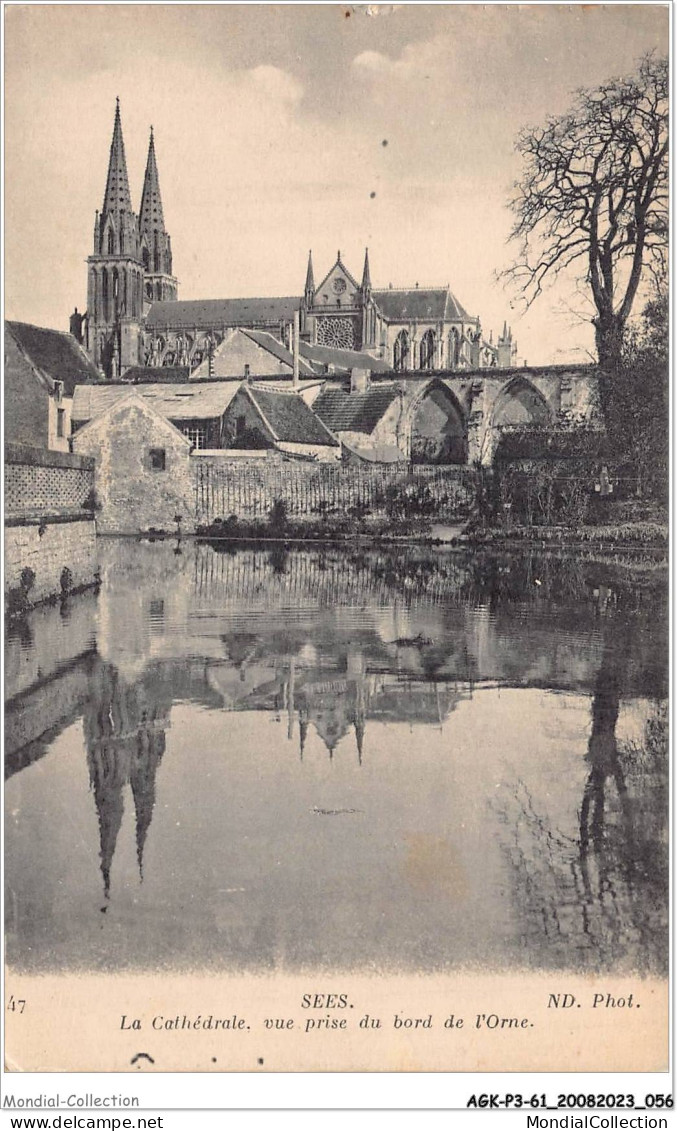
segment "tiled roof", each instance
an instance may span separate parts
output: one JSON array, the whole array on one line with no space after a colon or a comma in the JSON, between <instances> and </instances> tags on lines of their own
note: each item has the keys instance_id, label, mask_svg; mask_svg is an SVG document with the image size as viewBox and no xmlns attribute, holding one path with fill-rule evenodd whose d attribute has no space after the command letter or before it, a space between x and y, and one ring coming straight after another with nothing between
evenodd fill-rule
<instances>
[{"instance_id":1,"label":"tiled roof","mask_svg":"<svg viewBox=\"0 0 677 1131\"><path fill-rule=\"evenodd\" d=\"M6 327L34 365L45 373L49 378L63 382L66 395L71 396L75 385L100 380L100 374L71 334L35 326L27 323L8 321Z\"/></svg>"},{"instance_id":2,"label":"tiled roof","mask_svg":"<svg viewBox=\"0 0 677 1131\"><path fill-rule=\"evenodd\" d=\"M352 431L370 434L374 429L398 394L394 386L378 386L370 389L361 394L340 389L324 389L314 401L313 411L332 432Z\"/></svg>"},{"instance_id":3,"label":"tiled roof","mask_svg":"<svg viewBox=\"0 0 677 1131\"><path fill-rule=\"evenodd\" d=\"M197 329L218 328L222 326L246 326L252 324L278 323L283 320L292 320L294 312L299 309L301 298L291 297L215 299L209 300L167 301L153 303L146 318L146 328Z\"/></svg>"},{"instance_id":4,"label":"tiled roof","mask_svg":"<svg viewBox=\"0 0 677 1131\"><path fill-rule=\"evenodd\" d=\"M152 367L148 366L133 366L124 371L120 378L126 382L132 382L177 383L183 381L188 381L191 369L187 366Z\"/></svg>"},{"instance_id":5,"label":"tiled roof","mask_svg":"<svg viewBox=\"0 0 677 1131\"><path fill-rule=\"evenodd\" d=\"M248 338L271 354L279 361L293 369L293 355L289 349L271 334L265 331L250 329L241 330ZM311 365L300 357L299 362L299 373L304 376L316 376L316 372Z\"/></svg>"},{"instance_id":6,"label":"tiled roof","mask_svg":"<svg viewBox=\"0 0 677 1131\"><path fill-rule=\"evenodd\" d=\"M448 288L426 289L422 288L404 289L392 289L373 291L374 299L385 318L391 321L418 320L425 321L457 320L474 321L467 313Z\"/></svg>"},{"instance_id":7,"label":"tiled roof","mask_svg":"<svg viewBox=\"0 0 677 1131\"><path fill-rule=\"evenodd\" d=\"M161 383L136 386L135 390L141 399L150 405L161 415L170 420L215 419L223 414L240 386L238 381L210 381L202 383L170 385ZM129 394L129 385L118 384L114 385L78 386L74 393L72 411L72 421L80 423L98 416L119 399Z\"/></svg>"},{"instance_id":8,"label":"tiled roof","mask_svg":"<svg viewBox=\"0 0 677 1131\"><path fill-rule=\"evenodd\" d=\"M280 442L337 446L338 441L298 393L275 391L251 385L245 388Z\"/></svg>"},{"instance_id":9,"label":"tiled roof","mask_svg":"<svg viewBox=\"0 0 677 1131\"><path fill-rule=\"evenodd\" d=\"M392 367L386 362L372 357L368 354L362 352L308 344L302 341L299 346L301 355L311 361L324 366L328 365L341 370L349 371L354 368L365 369L379 373L386 373L391 372Z\"/></svg>"}]
</instances>

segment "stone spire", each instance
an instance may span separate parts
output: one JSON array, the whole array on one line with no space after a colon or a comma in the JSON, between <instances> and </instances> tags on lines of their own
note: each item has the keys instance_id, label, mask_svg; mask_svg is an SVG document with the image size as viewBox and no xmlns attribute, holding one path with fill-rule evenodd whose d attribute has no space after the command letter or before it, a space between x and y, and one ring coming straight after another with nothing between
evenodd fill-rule
<instances>
[{"instance_id":1,"label":"stone spire","mask_svg":"<svg viewBox=\"0 0 677 1131\"><path fill-rule=\"evenodd\" d=\"M119 97L117 98L113 133L110 151L108 172L102 212L102 218L111 213L117 215L121 212L131 213L132 209L121 122Z\"/></svg>"},{"instance_id":2,"label":"stone spire","mask_svg":"<svg viewBox=\"0 0 677 1131\"><path fill-rule=\"evenodd\" d=\"M148 154L140 207L140 231L150 233L156 230L164 234L165 230L161 196L155 150L153 128L151 125Z\"/></svg>"},{"instance_id":3,"label":"stone spire","mask_svg":"<svg viewBox=\"0 0 677 1131\"><path fill-rule=\"evenodd\" d=\"M362 280L361 287L364 294L366 294L371 291L371 286L370 269L368 247L365 250L365 255Z\"/></svg>"},{"instance_id":4,"label":"stone spire","mask_svg":"<svg viewBox=\"0 0 677 1131\"><path fill-rule=\"evenodd\" d=\"M304 291L306 299L309 304L312 304L312 302L315 290L314 275L312 257L312 250L309 252L306 279Z\"/></svg>"}]
</instances>

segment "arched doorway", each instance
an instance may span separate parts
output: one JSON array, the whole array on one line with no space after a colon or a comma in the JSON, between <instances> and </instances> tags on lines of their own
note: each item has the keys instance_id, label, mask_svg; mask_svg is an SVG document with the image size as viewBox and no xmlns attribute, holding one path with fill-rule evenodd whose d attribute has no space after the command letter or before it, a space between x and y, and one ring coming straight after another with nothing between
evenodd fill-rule
<instances>
[{"instance_id":1,"label":"arched doorway","mask_svg":"<svg viewBox=\"0 0 677 1131\"><path fill-rule=\"evenodd\" d=\"M426 464L465 464L467 460L467 431L464 416L456 397L442 381L434 381L427 388L413 409L411 420L411 463Z\"/></svg>"}]
</instances>

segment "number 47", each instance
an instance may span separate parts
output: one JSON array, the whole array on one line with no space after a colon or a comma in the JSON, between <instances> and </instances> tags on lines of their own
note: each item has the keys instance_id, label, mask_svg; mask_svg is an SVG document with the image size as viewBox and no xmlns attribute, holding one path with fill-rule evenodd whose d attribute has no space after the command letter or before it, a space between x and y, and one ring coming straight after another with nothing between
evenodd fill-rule
<instances>
[{"instance_id":1,"label":"number 47","mask_svg":"<svg viewBox=\"0 0 677 1131\"><path fill-rule=\"evenodd\" d=\"M7 1011L23 1013L25 1008L26 1003L25 999L16 999L12 993L6 1003Z\"/></svg>"}]
</instances>

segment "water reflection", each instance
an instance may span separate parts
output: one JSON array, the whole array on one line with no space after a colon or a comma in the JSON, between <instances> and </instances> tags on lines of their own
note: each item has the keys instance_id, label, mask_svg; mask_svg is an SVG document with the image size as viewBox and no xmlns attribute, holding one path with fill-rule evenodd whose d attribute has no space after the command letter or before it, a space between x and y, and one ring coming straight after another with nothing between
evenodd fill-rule
<instances>
[{"instance_id":1,"label":"water reflection","mask_svg":"<svg viewBox=\"0 0 677 1131\"><path fill-rule=\"evenodd\" d=\"M143 967L150 964L238 968L316 965L429 969L465 966L664 970L667 884L666 597L663 585L596 565L550 558L466 557L411 549L394 554L201 546L102 540L100 593L73 598L68 610L47 607L10 626L7 640L6 787L9 960L31 969Z\"/></svg>"}]
</instances>

